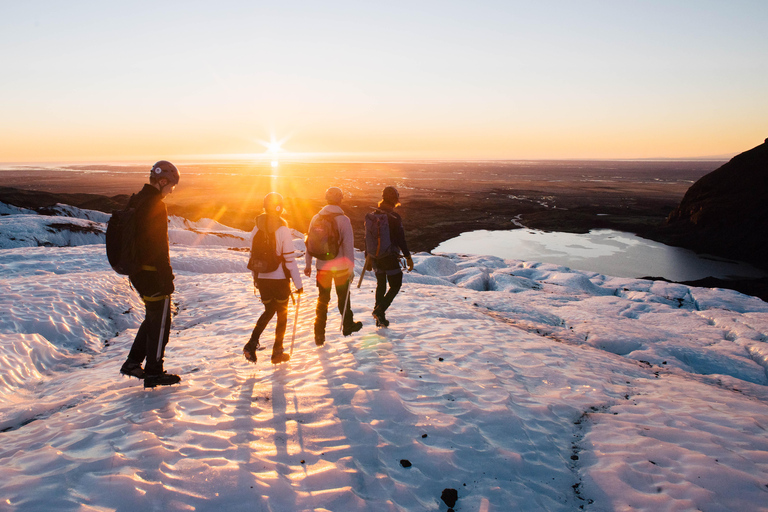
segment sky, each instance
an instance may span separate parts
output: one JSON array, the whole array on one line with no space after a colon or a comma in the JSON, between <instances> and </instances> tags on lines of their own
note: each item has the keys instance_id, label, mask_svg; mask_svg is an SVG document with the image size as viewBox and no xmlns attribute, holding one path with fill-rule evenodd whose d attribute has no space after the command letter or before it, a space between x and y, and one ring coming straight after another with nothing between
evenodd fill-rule
<instances>
[{"instance_id":1,"label":"sky","mask_svg":"<svg viewBox=\"0 0 768 512\"><path fill-rule=\"evenodd\" d=\"M760 144L768 135L768 3L761 0L711 1L523 1L261 2L243 1L61 2L33 1L0 3L0 162L192 160L244 157L331 159L464 159L691 158L734 155Z\"/></svg>"}]
</instances>

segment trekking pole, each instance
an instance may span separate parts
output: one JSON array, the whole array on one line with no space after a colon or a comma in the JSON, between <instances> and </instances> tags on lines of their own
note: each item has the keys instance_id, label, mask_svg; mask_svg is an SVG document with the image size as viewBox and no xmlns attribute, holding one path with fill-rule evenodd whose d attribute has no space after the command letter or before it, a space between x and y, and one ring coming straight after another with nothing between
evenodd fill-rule
<instances>
[{"instance_id":1,"label":"trekking pole","mask_svg":"<svg viewBox=\"0 0 768 512\"><path fill-rule=\"evenodd\" d=\"M293 352L296 333L298 318L299 311L301 300L301 293L296 294L298 297L295 303L295 315L291 342L290 355L292 356Z\"/></svg>"},{"instance_id":2,"label":"trekking pole","mask_svg":"<svg viewBox=\"0 0 768 512\"><path fill-rule=\"evenodd\" d=\"M351 285L353 281L352 275L347 284L347 288L346 299L342 313L341 320L341 330L343 334L343 329L345 321L347 310L350 309L349 303L351 295Z\"/></svg>"},{"instance_id":3,"label":"trekking pole","mask_svg":"<svg viewBox=\"0 0 768 512\"><path fill-rule=\"evenodd\" d=\"M365 262L357 285L357 288L360 288L364 277L369 260L370 256L366 256Z\"/></svg>"}]
</instances>

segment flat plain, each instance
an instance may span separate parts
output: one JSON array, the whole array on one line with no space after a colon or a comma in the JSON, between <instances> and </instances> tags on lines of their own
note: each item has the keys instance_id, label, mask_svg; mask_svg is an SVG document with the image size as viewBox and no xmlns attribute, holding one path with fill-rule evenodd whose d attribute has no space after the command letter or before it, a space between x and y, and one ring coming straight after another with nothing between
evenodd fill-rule
<instances>
[{"instance_id":1,"label":"flat plain","mask_svg":"<svg viewBox=\"0 0 768 512\"><path fill-rule=\"evenodd\" d=\"M414 251L429 251L441 242L467 231L479 229L511 229L521 226L552 231L585 232L595 228L608 228L631 232L652 238L654 230L678 204L689 187L700 177L722 165L723 161L531 161L322 163L282 162L277 166L245 162L178 164L183 177L175 192L166 199L170 213L196 220L206 217L240 229L249 230L260 212L263 196L274 189L286 198L286 217L292 227L304 232L313 215L322 207L324 191L330 186L338 186L345 191L344 207L356 227L362 228L363 216L376 205L384 186L393 185L400 190L402 206L397 210L402 214L410 248ZM122 204L147 181L148 165L7 166L0 171L3 186L62 195L73 205L107 210ZM3 188L1 200L13 203L13 192ZM356 229L356 247L362 248L362 229ZM89 195L107 196L113 200L100 202Z\"/></svg>"}]
</instances>

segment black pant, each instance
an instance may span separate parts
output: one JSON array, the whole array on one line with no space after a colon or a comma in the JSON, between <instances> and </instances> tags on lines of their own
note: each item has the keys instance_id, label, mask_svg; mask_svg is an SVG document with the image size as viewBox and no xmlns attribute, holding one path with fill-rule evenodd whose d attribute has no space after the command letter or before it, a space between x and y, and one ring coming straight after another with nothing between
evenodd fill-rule
<instances>
[{"instance_id":1,"label":"black pant","mask_svg":"<svg viewBox=\"0 0 768 512\"><path fill-rule=\"evenodd\" d=\"M314 328L316 334L324 334L327 320L327 310L330 302L332 285L335 285L338 302L338 309L343 319L343 325L349 327L354 323L353 314L348 299L351 276L349 270L339 271L329 271L317 270L316 284L318 288L318 296L316 308L316 316Z\"/></svg>"},{"instance_id":2,"label":"black pant","mask_svg":"<svg viewBox=\"0 0 768 512\"><path fill-rule=\"evenodd\" d=\"M377 285L375 295L375 306L374 310L383 314L389 307L402 286L403 273L399 272L395 274L390 275L383 272L376 272ZM387 284L389 284L389 290L387 290Z\"/></svg>"},{"instance_id":3,"label":"black pant","mask_svg":"<svg viewBox=\"0 0 768 512\"><path fill-rule=\"evenodd\" d=\"M290 283L289 279L257 279L257 283L265 310L259 318L252 332L251 337L247 345L252 348L255 348L260 336L274 315L277 314L277 323L275 333L275 341L273 346L272 357L278 356L283 353L283 341L287 324L287 313L288 301L290 297Z\"/></svg>"},{"instance_id":4,"label":"black pant","mask_svg":"<svg viewBox=\"0 0 768 512\"><path fill-rule=\"evenodd\" d=\"M133 363L140 364L146 359L145 373L154 375L163 373L163 361L164 351L169 339L171 324L171 304L170 295L155 297L144 297L146 313L145 318L138 331L128 356L128 360Z\"/></svg>"}]
</instances>

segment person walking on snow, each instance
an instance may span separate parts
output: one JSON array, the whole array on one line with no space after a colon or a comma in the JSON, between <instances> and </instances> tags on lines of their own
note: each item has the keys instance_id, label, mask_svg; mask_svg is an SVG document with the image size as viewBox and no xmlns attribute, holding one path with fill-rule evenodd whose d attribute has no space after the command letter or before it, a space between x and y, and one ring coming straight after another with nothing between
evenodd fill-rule
<instances>
[{"instance_id":1,"label":"person walking on snow","mask_svg":"<svg viewBox=\"0 0 768 512\"><path fill-rule=\"evenodd\" d=\"M135 209L134 215L136 230L134 241L140 270L129 276L130 282L142 298L145 305L145 318L138 331L127 358L120 370L122 374L144 379L144 387L175 384L181 381L180 376L164 372L163 364L164 351L169 339L171 324L171 295L174 291L174 277L169 257L168 216L163 199L174 190L180 179L179 170L169 161L158 161L151 169L149 179L140 192L132 196L128 206ZM145 359L146 366L141 368Z\"/></svg>"},{"instance_id":2,"label":"person walking on snow","mask_svg":"<svg viewBox=\"0 0 768 512\"><path fill-rule=\"evenodd\" d=\"M266 309L259 318L252 332L250 339L243 348L244 358L256 364L257 358L255 352L260 346L259 338L273 316L277 313L277 322L271 359L272 365L288 361L291 356L283 351L283 341L287 324L287 315L288 302L291 295L289 280L293 280L297 293L303 293L302 280L294 255L294 249L291 232L282 216L284 212L282 195L271 191L264 199L264 213L257 218L252 237L260 231L265 231L268 237L274 237L275 253L281 262L275 271L255 274L253 280L260 292L261 300Z\"/></svg>"},{"instance_id":3,"label":"person walking on snow","mask_svg":"<svg viewBox=\"0 0 768 512\"><path fill-rule=\"evenodd\" d=\"M390 241L395 250L393 254L377 259L372 256L376 249L366 245L366 270L374 270L377 281L375 296L375 306L372 313L377 326L388 326L389 322L386 318L385 313L398 293L402 285L403 274L400 264L400 254L405 257L409 273L413 268L414 264L406 243L401 216L393 210L400 205L399 198L399 193L395 187L387 186L383 191L376 213L386 213L388 223Z\"/></svg>"},{"instance_id":4,"label":"person walking on snow","mask_svg":"<svg viewBox=\"0 0 768 512\"><path fill-rule=\"evenodd\" d=\"M331 244L336 256L329 255L330 259L316 259L316 283L318 290L314 328L315 343L318 347L325 343L325 331L328 307L331 297L331 287L335 285L338 303L338 309L342 317L342 332L345 337L362 329L362 322L355 322L350 303L350 284L354 277L354 237L351 222L340 206L343 199L343 192L340 188L330 187L325 196L327 203L311 220L308 231L304 273L308 278L311 274L313 257L310 253L311 237L321 222L325 226L332 222L336 232L326 234L335 240Z\"/></svg>"}]
</instances>

